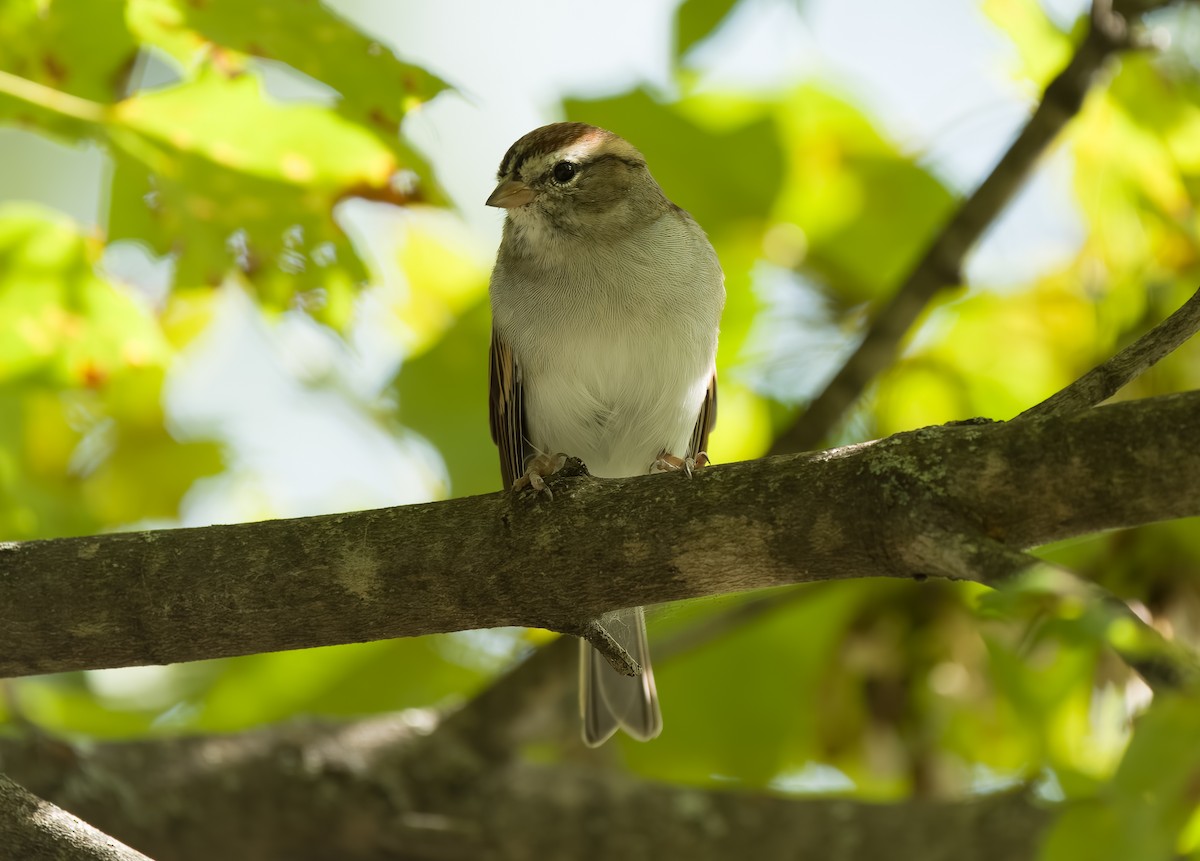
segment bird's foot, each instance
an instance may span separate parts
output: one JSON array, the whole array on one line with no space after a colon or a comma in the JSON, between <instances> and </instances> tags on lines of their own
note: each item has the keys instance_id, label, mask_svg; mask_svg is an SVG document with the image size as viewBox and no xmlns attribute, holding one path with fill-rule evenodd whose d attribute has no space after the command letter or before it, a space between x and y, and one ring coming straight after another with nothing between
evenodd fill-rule
<instances>
[{"instance_id":1,"label":"bird's foot","mask_svg":"<svg viewBox=\"0 0 1200 861\"><path fill-rule=\"evenodd\" d=\"M528 487L533 489L536 494L545 494L549 500L553 498L553 493L546 484L544 479L558 472L563 466L567 460L567 455L561 452L556 454L538 454L528 461L525 473L513 483L512 490L518 492Z\"/></svg>"},{"instance_id":2,"label":"bird's foot","mask_svg":"<svg viewBox=\"0 0 1200 861\"><path fill-rule=\"evenodd\" d=\"M651 467L651 473L674 472L682 471L688 478L692 477L695 471L707 465L709 461L706 452L700 451L694 457L690 456L683 458L674 455L664 450L659 455Z\"/></svg>"}]
</instances>

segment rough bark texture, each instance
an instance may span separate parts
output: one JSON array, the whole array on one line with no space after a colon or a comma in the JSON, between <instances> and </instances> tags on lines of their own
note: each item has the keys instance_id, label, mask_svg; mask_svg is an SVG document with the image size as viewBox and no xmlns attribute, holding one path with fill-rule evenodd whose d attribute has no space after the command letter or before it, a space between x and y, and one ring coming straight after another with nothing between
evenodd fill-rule
<instances>
[{"instance_id":1,"label":"rough bark texture","mask_svg":"<svg viewBox=\"0 0 1200 861\"><path fill-rule=\"evenodd\" d=\"M150 861L146 856L128 847L64 810L37 797L4 775L0 773L0 858L24 861Z\"/></svg>"},{"instance_id":2,"label":"rough bark texture","mask_svg":"<svg viewBox=\"0 0 1200 861\"><path fill-rule=\"evenodd\" d=\"M0 739L0 762L29 786L162 861L222 858L231 861L300 861L388 859L642 859L819 858L823 861L875 861L882 858L995 861L1032 857L1053 812L1022 794L991 795L960 803L919 801L883 806L848 800L792 799L753 792L721 792L649 783L627 775L575 765L548 766L517 763L487 768L461 749L445 748L433 753L403 714L339 726L293 725L225 738L198 738L100 745L78 760L63 745Z\"/></svg>"},{"instance_id":3,"label":"rough bark texture","mask_svg":"<svg viewBox=\"0 0 1200 861\"><path fill-rule=\"evenodd\" d=\"M1200 459L1195 458L1195 428L1200 427L1200 391L1031 420L928 428L818 454L789 456L708 468L690 482L675 474L605 481L586 476L556 479L554 500L502 493L437 503L291 520L0 544L0 677L94 668L152 664L505 625L537 626L576 634L591 619L614 609L799 582L870 576L988 578L968 539L976 535L1020 549L1078 535L1200 513Z\"/></svg>"}]
</instances>

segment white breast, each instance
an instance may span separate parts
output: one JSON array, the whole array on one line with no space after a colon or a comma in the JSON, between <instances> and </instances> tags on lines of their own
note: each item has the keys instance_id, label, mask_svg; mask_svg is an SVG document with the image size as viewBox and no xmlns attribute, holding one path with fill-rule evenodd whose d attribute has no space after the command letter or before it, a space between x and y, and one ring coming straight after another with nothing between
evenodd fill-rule
<instances>
[{"instance_id":1,"label":"white breast","mask_svg":"<svg viewBox=\"0 0 1200 861\"><path fill-rule=\"evenodd\" d=\"M662 451L684 456L714 368L717 332L724 296L723 280L716 258L702 231L689 219L672 212L627 240L581 255L569 247L523 267L497 268L492 285L494 324L512 347L524 387L526 424L531 443L541 452L564 452L582 459L594 475L611 477L644 474Z\"/></svg>"}]
</instances>

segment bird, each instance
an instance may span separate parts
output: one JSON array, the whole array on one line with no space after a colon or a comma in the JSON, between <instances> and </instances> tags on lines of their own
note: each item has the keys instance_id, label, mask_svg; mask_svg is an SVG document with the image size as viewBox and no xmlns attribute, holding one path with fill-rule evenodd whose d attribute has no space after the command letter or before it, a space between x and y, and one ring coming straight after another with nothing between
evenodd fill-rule
<instances>
[{"instance_id":1,"label":"bird","mask_svg":"<svg viewBox=\"0 0 1200 861\"><path fill-rule=\"evenodd\" d=\"M487 205L505 209L505 221L489 288L492 319L489 384L490 430L499 452L505 487L545 489L544 478L560 467L566 455L580 458L594 477L627 477L655 472L691 472L707 462L707 441L717 415L716 350L725 295L724 278L716 253L701 226L663 192L639 150L614 132L581 122L559 122L537 128L517 140L504 155ZM621 729L638 740L654 739L662 731L662 717L649 656L643 608L637 607L607 614L599 621L642 667L640 676L623 676L585 642L581 641L580 703L583 741L594 748Z\"/></svg>"}]
</instances>

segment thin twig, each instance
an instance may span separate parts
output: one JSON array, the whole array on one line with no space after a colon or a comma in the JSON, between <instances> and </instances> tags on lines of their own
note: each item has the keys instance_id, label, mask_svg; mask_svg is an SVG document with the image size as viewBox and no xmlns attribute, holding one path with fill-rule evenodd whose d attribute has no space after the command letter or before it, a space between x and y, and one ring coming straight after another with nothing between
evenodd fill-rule
<instances>
[{"instance_id":1,"label":"thin twig","mask_svg":"<svg viewBox=\"0 0 1200 861\"><path fill-rule=\"evenodd\" d=\"M572 633L585 640L602 655L617 672L623 675L632 677L641 675L642 669L638 662L612 635L598 620L593 619L586 622L579 630Z\"/></svg>"},{"instance_id":2,"label":"thin twig","mask_svg":"<svg viewBox=\"0 0 1200 861\"><path fill-rule=\"evenodd\" d=\"M1115 394L1118 390L1186 342L1200 329L1200 289L1175 312L1136 341L1077 380L1042 402L1024 411L1016 418L1024 419L1057 414L1066 414L1095 406Z\"/></svg>"},{"instance_id":3,"label":"thin twig","mask_svg":"<svg viewBox=\"0 0 1200 861\"><path fill-rule=\"evenodd\" d=\"M796 424L777 438L770 453L776 454L811 450L819 445L879 372L893 363L906 334L931 301L944 287L961 282L960 267L968 251L1020 188L1034 164L1066 124L1078 112L1095 75L1110 55L1127 46L1127 27L1114 27L1111 15L1094 14L1091 28L1065 69L1050 83L1038 108L991 173L955 213L893 296L877 313L861 343L819 396L813 400Z\"/></svg>"},{"instance_id":4,"label":"thin twig","mask_svg":"<svg viewBox=\"0 0 1200 861\"><path fill-rule=\"evenodd\" d=\"M0 94L4 94L36 107L51 111L60 115L91 124L102 124L111 118L111 110L108 106L87 100L4 71L0 69Z\"/></svg>"}]
</instances>

